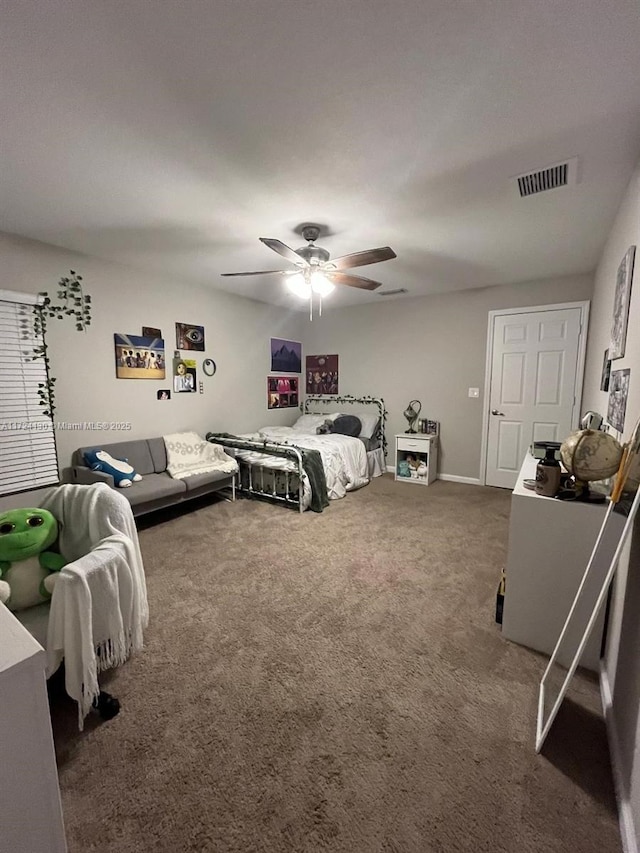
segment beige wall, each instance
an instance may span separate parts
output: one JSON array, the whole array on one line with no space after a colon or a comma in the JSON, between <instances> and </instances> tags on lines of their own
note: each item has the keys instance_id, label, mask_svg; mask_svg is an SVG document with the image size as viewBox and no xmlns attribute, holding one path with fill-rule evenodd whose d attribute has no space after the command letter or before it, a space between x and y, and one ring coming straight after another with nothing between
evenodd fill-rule
<instances>
[{"instance_id":1,"label":"beige wall","mask_svg":"<svg viewBox=\"0 0 640 853\"><path fill-rule=\"evenodd\" d=\"M616 576L607 642L606 671L613 690L613 717L623 797L628 799L636 836L640 841L640 534L637 523L634 539L621 562ZM640 164L631 181L608 238L596 273L588 347L584 395L585 406L607 414L607 393L599 391L603 352L608 347L617 267L631 244L637 247L625 356L613 362L613 369L631 368L629 396L623 437L627 439L640 413Z\"/></svg>"},{"instance_id":2,"label":"beige wall","mask_svg":"<svg viewBox=\"0 0 640 853\"><path fill-rule=\"evenodd\" d=\"M93 321L86 333L76 332L70 320L49 320L48 340L53 374L57 379L55 421L131 422L131 431L123 432L56 430L59 464L65 467L75 447L193 429L203 434L210 430L245 431L266 424L290 424L300 412L296 410L268 411L266 404L266 377L270 369L270 336L299 340L304 316L227 294L67 252L45 244L0 233L0 289L30 292L47 291L54 295L58 278L73 269L83 275L86 292L91 293ZM141 334L142 325L160 328L164 334L168 365L174 354L176 321L204 325L206 353L192 353L198 364L198 379L204 382L204 393L174 395L168 402L157 402L156 393L159 388L171 388L172 381L168 371L165 380L126 380L115 378L114 332ZM199 366L206 355L217 362L215 377L205 377Z\"/></svg>"},{"instance_id":3,"label":"beige wall","mask_svg":"<svg viewBox=\"0 0 640 853\"><path fill-rule=\"evenodd\" d=\"M441 422L441 435L439 472L476 480L480 475L480 466L488 313L495 309L549 304L590 299L592 290L592 276L585 275L546 281L479 289L429 297L407 298L327 312L308 325L304 333L305 353L339 353L340 393L382 395L388 411L387 436L391 448L393 435L408 428L402 413L411 398L422 401L422 415ZM476 400L468 397L469 387L479 387L481 396Z\"/></svg>"}]
</instances>

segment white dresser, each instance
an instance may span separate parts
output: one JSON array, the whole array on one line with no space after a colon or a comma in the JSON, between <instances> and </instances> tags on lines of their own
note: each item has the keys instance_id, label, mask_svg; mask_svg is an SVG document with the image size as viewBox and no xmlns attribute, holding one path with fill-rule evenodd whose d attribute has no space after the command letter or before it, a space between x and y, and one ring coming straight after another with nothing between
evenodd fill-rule
<instances>
[{"instance_id":1,"label":"white dresser","mask_svg":"<svg viewBox=\"0 0 640 853\"><path fill-rule=\"evenodd\" d=\"M45 677L45 652L8 609L0 603L0 717L2 728L0 739L0 766L3 780L0 786L0 812L1 818L0 849L17 853L66 853L66 845Z\"/></svg>"},{"instance_id":2,"label":"white dresser","mask_svg":"<svg viewBox=\"0 0 640 853\"><path fill-rule=\"evenodd\" d=\"M550 655L556 644L588 562L606 510L606 504L593 504L542 497L523 486L523 479L534 479L538 460L527 454L512 494L502 631L505 638ZM580 663L593 671L598 669L604 622L603 606ZM585 626L591 607L576 610L577 622ZM575 636L567 635L567 645L577 648L582 631L575 630ZM593 602L601 571L588 588ZM570 661L560 660L566 666Z\"/></svg>"}]
</instances>

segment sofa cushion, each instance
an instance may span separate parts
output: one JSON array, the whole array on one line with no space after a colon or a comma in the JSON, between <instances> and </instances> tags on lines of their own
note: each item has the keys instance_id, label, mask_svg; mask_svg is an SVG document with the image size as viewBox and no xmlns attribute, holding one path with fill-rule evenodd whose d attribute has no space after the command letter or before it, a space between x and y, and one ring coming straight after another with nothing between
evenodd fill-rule
<instances>
[{"instance_id":1,"label":"sofa cushion","mask_svg":"<svg viewBox=\"0 0 640 853\"><path fill-rule=\"evenodd\" d=\"M156 437L147 440L154 466L154 471L157 473L161 473L167 470L167 459L166 446L163 437Z\"/></svg>"},{"instance_id":2,"label":"sofa cushion","mask_svg":"<svg viewBox=\"0 0 640 853\"><path fill-rule=\"evenodd\" d=\"M128 460L138 473L144 476L155 472L154 465L148 443L146 439L141 439L110 444L95 445L88 447L80 448L79 452L82 458L85 452L100 450L104 450L115 458Z\"/></svg>"},{"instance_id":3,"label":"sofa cushion","mask_svg":"<svg viewBox=\"0 0 640 853\"><path fill-rule=\"evenodd\" d=\"M201 488L205 488L218 481L227 480L230 482L234 473L217 471L192 475L179 482L183 482L186 486L187 492L191 493Z\"/></svg>"},{"instance_id":4,"label":"sofa cushion","mask_svg":"<svg viewBox=\"0 0 640 853\"><path fill-rule=\"evenodd\" d=\"M141 504L175 497L178 500L186 495L186 486L181 480L175 480L165 473L156 474L152 473L135 483L124 492L126 497L134 507Z\"/></svg>"}]
</instances>

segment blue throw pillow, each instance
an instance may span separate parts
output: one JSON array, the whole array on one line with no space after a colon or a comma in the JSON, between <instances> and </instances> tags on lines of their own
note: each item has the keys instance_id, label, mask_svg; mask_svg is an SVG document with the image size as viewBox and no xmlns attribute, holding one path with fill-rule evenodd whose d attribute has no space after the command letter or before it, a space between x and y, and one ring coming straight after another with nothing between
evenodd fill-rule
<instances>
[{"instance_id":1,"label":"blue throw pillow","mask_svg":"<svg viewBox=\"0 0 640 853\"><path fill-rule=\"evenodd\" d=\"M128 462L127 460L121 460L113 457L105 451L100 449L93 449L83 454L87 466L93 470L101 471L112 476L117 487L122 488L130 487L134 481L140 481L142 478Z\"/></svg>"}]
</instances>

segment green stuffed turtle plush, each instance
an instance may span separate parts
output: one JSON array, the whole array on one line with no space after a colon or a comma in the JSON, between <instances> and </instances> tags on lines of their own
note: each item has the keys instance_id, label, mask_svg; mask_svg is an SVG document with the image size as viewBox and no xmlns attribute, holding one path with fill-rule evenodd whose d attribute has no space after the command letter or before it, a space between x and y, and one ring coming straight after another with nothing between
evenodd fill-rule
<instances>
[{"instance_id":1,"label":"green stuffed turtle plush","mask_svg":"<svg viewBox=\"0 0 640 853\"><path fill-rule=\"evenodd\" d=\"M0 601L14 612L48 601L51 597L58 573L66 563L61 554L46 550L56 541L58 534L58 525L54 516L47 510L35 508L11 510L0 514Z\"/></svg>"}]
</instances>

